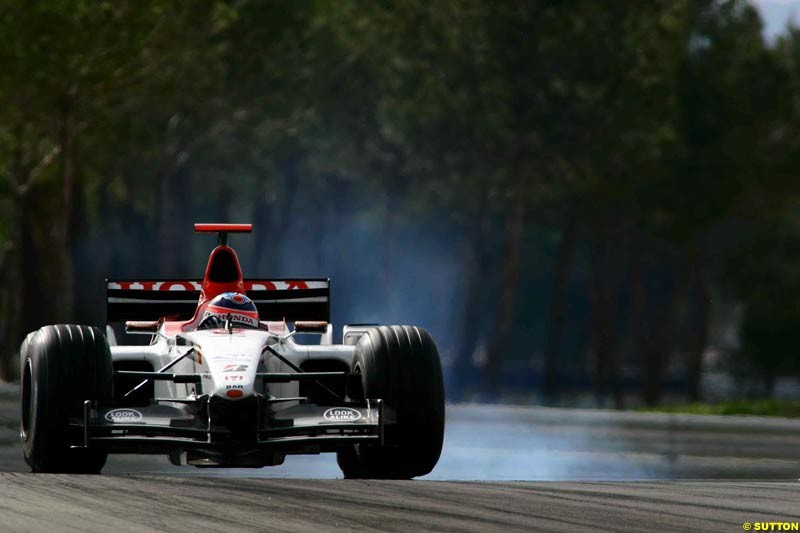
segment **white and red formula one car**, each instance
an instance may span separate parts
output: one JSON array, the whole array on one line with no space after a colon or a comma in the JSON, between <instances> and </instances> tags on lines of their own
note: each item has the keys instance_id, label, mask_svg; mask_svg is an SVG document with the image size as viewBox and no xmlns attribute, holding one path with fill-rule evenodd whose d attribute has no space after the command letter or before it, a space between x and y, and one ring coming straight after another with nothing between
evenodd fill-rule
<instances>
[{"instance_id":1,"label":"white and red formula one car","mask_svg":"<svg viewBox=\"0 0 800 533\"><path fill-rule=\"evenodd\" d=\"M219 233L219 245L212 251L202 280L111 280L107 282L107 323L125 323L125 332L151 335L150 345L117 345L115 330L75 325L48 325L28 335L21 345L21 437L25 459L34 472L100 472L109 453L167 454L173 463L207 467L258 467L282 464L286 455L335 452L345 478L411 478L429 473L437 463L442 447L444 424L444 394L437 344L425 330L411 326L348 325L343 327L343 345L333 345L329 311L330 280L244 280L236 253L227 245L229 232L251 232L250 224L195 224L195 231ZM319 344L300 344L298 334L319 336Z\"/></svg>"}]
</instances>

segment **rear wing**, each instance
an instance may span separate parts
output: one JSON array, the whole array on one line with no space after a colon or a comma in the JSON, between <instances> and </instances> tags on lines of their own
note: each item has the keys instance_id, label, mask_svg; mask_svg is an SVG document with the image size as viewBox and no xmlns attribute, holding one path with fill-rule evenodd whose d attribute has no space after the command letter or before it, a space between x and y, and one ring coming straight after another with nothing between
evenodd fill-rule
<instances>
[{"instance_id":1,"label":"rear wing","mask_svg":"<svg viewBox=\"0 0 800 533\"><path fill-rule=\"evenodd\" d=\"M201 280L106 280L107 323L130 321L150 321L169 316L177 320L193 318L200 296ZM294 279L244 280L245 291L258 307L260 321L321 321L330 322L330 280L325 278L298 280Z\"/></svg>"}]
</instances>

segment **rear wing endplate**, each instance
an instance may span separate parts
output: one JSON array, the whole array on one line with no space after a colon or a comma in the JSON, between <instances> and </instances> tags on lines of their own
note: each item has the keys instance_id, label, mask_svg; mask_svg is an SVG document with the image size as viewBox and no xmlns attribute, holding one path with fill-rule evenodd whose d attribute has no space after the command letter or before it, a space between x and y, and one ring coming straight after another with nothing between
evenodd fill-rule
<instances>
[{"instance_id":1,"label":"rear wing endplate","mask_svg":"<svg viewBox=\"0 0 800 533\"><path fill-rule=\"evenodd\" d=\"M106 280L106 318L108 323L130 321L158 320L163 317L170 317L177 320L192 318L199 302L201 286L201 280ZM245 291L258 307L260 321L277 321L284 320L292 322L300 320L330 322L330 280L325 278L298 280L294 279L244 280Z\"/></svg>"}]
</instances>

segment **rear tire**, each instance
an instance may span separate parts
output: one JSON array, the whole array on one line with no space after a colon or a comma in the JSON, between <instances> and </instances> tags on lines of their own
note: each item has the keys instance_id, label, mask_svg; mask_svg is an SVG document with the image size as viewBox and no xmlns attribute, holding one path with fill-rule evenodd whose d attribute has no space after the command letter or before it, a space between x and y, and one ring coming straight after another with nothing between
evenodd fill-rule
<instances>
[{"instance_id":1,"label":"rear tire","mask_svg":"<svg viewBox=\"0 0 800 533\"><path fill-rule=\"evenodd\" d=\"M101 330L93 327L73 325L44 326L25 339L21 348L21 436L24 458L34 472L99 473L106 462L107 453L92 449L71 449L70 446L83 444L83 435L80 427L70 427L70 417L79 418L83 417L83 401L88 400L110 401L112 396L111 352Z\"/></svg>"},{"instance_id":2,"label":"rear tire","mask_svg":"<svg viewBox=\"0 0 800 533\"><path fill-rule=\"evenodd\" d=\"M396 423L385 425L385 446L354 445L337 452L337 461L345 477L351 479L364 478L407 479L428 474L435 466L441 453L444 431L444 389L438 349L432 337L426 330L412 326L384 326L368 330L359 340L354 351L353 370L361 373L364 398L384 400L386 406L395 412Z\"/></svg>"}]
</instances>

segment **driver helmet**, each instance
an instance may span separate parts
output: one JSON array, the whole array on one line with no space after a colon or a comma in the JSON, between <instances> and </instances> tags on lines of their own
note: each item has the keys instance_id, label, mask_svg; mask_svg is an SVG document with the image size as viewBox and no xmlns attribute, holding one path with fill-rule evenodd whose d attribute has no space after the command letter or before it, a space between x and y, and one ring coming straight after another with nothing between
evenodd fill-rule
<instances>
[{"instance_id":1,"label":"driver helmet","mask_svg":"<svg viewBox=\"0 0 800 533\"><path fill-rule=\"evenodd\" d=\"M198 329L205 329L223 327L229 316L232 326L238 327L259 328L259 315L256 306L250 298L243 294L235 292L227 292L218 295L209 302L206 308L202 319L198 326Z\"/></svg>"}]
</instances>

